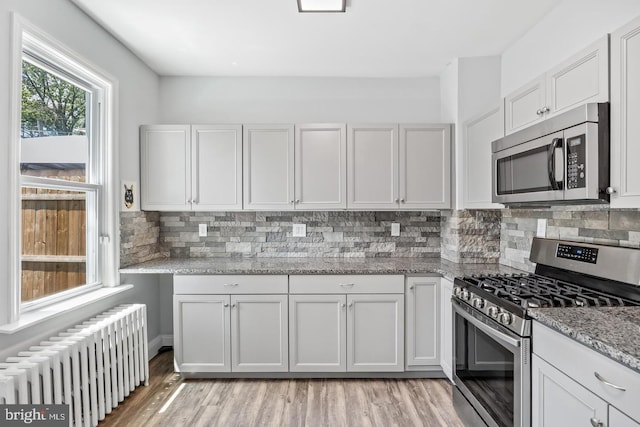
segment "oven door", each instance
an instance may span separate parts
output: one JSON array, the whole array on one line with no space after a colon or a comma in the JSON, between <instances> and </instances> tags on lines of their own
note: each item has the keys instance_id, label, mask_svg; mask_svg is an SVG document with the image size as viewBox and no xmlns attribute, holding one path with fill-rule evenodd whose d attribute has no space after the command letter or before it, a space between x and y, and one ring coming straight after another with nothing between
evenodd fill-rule
<instances>
[{"instance_id":1,"label":"oven door","mask_svg":"<svg viewBox=\"0 0 640 427\"><path fill-rule=\"evenodd\" d=\"M453 365L454 381L457 389L466 399L454 399L454 404L459 415L470 425L477 425L477 415L489 426L510 427L530 427L530 339L521 337L503 327L476 310L454 299L452 300L453 310L453 324L454 358ZM470 403L476 413L467 408ZM476 420L470 419L469 414L474 414Z\"/></svg>"},{"instance_id":2,"label":"oven door","mask_svg":"<svg viewBox=\"0 0 640 427\"><path fill-rule=\"evenodd\" d=\"M556 133L492 153L492 173L493 184L492 201L499 203L518 203L552 201L563 200L564 196L565 154L564 156L563 132Z\"/></svg>"}]
</instances>

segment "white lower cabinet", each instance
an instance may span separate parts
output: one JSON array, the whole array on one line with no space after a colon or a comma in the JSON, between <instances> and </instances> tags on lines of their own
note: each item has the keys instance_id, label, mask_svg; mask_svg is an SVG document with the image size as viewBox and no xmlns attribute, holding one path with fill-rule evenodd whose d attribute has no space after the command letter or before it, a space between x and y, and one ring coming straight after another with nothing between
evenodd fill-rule
<instances>
[{"instance_id":1,"label":"white lower cabinet","mask_svg":"<svg viewBox=\"0 0 640 427\"><path fill-rule=\"evenodd\" d=\"M292 275L289 280L290 290L290 346L290 371L295 372L404 372L404 277L400 275Z\"/></svg>"},{"instance_id":2,"label":"white lower cabinet","mask_svg":"<svg viewBox=\"0 0 640 427\"><path fill-rule=\"evenodd\" d=\"M288 372L288 304L286 295L231 295L231 327L232 371L237 372Z\"/></svg>"},{"instance_id":3,"label":"white lower cabinet","mask_svg":"<svg viewBox=\"0 0 640 427\"><path fill-rule=\"evenodd\" d=\"M640 416L640 374L573 340L534 321L533 329L532 384L532 427L557 426L638 427Z\"/></svg>"},{"instance_id":4,"label":"white lower cabinet","mask_svg":"<svg viewBox=\"0 0 640 427\"><path fill-rule=\"evenodd\" d=\"M346 295L336 295L329 294L325 295L289 295L290 357L290 372L346 372Z\"/></svg>"},{"instance_id":5,"label":"white lower cabinet","mask_svg":"<svg viewBox=\"0 0 640 427\"><path fill-rule=\"evenodd\" d=\"M404 371L404 295L392 294L375 295L359 294L347 295L347 370L365 372L381 371L385 372L398 371Z\"/></svg>"},{"instance_id":6,"label":"white lower cabinet","mask_svg":"<svg viewBox=\"0 0 640 427\"><path fill-rule=\"evenodd\" d=\"M440 325L441 347L441 366L446 376L453 382L453 373L452 369L453 363L453 315L451 299L453 294L453 282L445 278L440 279L441 285L440 292L441 290L441 321Z\"/></svg>"},{"instance_id":7,"label":"white lower cabinet","mask_svg":"<svg viewBox=\"0 0 640 427\"><path fill-rule=\"evenodd\" d=\"M571 427L578 427L592 425L596 426L598 422L602 422L603 427L607 425L607 403L594 394L534 354L532 360L532 425L540 427L552 427L556 426Z\"/></svg>"},{"instance_id":8,"label":"white lower cabinet","mask_svg":"<svg viewBox=\"0 0 640 427\"><path fill-rule=\"evenodd\" d=\"M230 372L231 368L230 351L230 295L174 295L174 355L177 369L181 372L189 373L202 372Z\"/></svg>"},{"instance_id":9,"label":"white lower cabinet","mask_svg":"<svg viewBox=\"0 0 640 427\"><path fill-rule=\"evenodd\" d=\"M441 350L440 337L440 314L441 308L440 295L440 277L407 277L406 282L406 361L407 368L418 368L428 366L439 366Z\"/></svg>"},{"instance_id":10,"label":"white lower cabinet","mask_svg":"<svg viewBox=\"0 0 640 427\"><path fill-rule=\"evenodd\" d=\"M288 372L288 319L287 276L221 276L193 275L189 276L174 276L174 352L176 371L187 373L230 372Z\"/></svg>"}]
</instances>

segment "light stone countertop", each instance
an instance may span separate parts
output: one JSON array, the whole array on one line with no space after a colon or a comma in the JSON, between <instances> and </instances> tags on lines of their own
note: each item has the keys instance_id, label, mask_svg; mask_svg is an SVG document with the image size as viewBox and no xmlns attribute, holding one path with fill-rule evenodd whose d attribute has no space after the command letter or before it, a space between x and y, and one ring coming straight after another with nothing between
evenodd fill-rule
<instances>
[{"instance_id":1,"label":"light stone countertop","mask_svg":"<svg viewBox=\"0 0 640 427\"><path fill-rule=\"evenodd\" d=\"M120 269L121 274L177 274L181 275L196 274L359 274L404 274L408 275L429 274L441 275L451 280L456 277L478 274L506 274L525 273L521 270L498 264L465 264L455 263L438 258L279 258L161 258L130 266Z\"/></svg>"},{"instance_id":2,"label":"light stone countertop","mask_svg":"<svg viewBox=\"0 0 640 427\"><path fill-rule=\"evenodd\" d=\"M547 308L529 309L528 314L537 321L559 332L588 346L622 364L640 373L640 307L614 307L582 308L572 307L570 308Z\"/></svg>"}]
</instances>

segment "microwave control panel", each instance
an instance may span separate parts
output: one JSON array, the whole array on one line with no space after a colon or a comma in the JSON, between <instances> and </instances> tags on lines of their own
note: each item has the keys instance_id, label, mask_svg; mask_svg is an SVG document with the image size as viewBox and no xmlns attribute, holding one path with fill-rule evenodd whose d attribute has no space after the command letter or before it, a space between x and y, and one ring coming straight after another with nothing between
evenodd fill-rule
<instances>
[{"instance_id":1,"label":"microwave control panel","mask_svg":"<svg viewBox=\"0 0 640 427\"><path fill-rule=\"evenodd\" d=\"M581 135L569 138L566 140L567 165L567 189L585 188L586 184L586 164L585 135Z\"/></svg>"},{"instance_id":2,"label":"microwave control panel","mask_svg":"<svg viewBox=\"0 0 640 427\"><path fill-rule=\"evenodd\" d=\"M592 248L580 246L562 244L558 244L556 255L557 258L562 258L584 262L594 264L597 262L598 250L597 248Z\"/></svg>"}]
</instances>

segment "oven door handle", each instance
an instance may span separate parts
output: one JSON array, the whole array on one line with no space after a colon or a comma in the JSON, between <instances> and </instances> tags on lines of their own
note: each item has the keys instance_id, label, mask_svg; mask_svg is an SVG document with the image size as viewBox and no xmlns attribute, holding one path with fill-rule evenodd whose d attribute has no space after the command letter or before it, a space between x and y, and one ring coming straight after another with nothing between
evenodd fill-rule
<instances>
[{"instance_id":1,"label":"oven door handle","mask_svg":"<svg viewBox=\"0 0 640 427\"><path fill-rule=\"evenodd\" d=\"M474 317L457 306L458 303L454 303L453 306L454 311L459 315L472 323L472 324L483 332L500 342L507 344L515 348L520 347L520 340L512 337L504 333L494 329Z\"/></svg>"}]
</instances>

